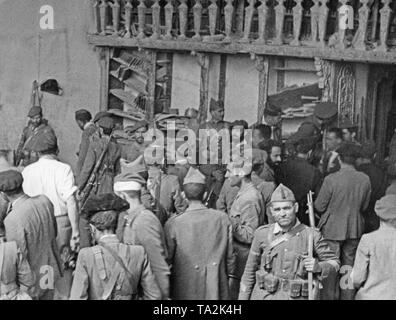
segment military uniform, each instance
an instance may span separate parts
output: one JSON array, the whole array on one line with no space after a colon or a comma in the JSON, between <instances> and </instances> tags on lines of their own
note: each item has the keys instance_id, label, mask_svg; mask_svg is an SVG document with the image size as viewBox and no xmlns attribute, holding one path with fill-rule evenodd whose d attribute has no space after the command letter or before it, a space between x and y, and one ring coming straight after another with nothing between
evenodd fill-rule
<instances>
[{"instance_id":1,"label":"military uniform","mask_svg":"<svg viewBox=\"0 0 396 320\"><path fill-rule=\"evenodd\" d=\"M303 257L308 254L308 239L311 229L304 225L299 223L297 219L296 225L286 233L282 235L282 231L277 223L260 227L255 231L252 245L244 273L242 277L241 286L239 297L240 300L273 300L308 299L308 288L307 273L304 268L302 261ZM337 271L339 267L339 260L331 250L318 231L313 230L313 254L319 261L322 271L317 276L325 279L331 270Z\"/></svg>"},{"instance_id":2,"label":"military uniform","mask_svg":"<svg viewBox=\"0 0 396 320\"><path fill-rule=\"evenodd\" d=\"M231 210L232 205L235 199L235 198L239 191L239 187L230 185L230 180L226 179L223 185L216 203L216 209L225 212L229 214Z\"/></svg>"}]
</instances>

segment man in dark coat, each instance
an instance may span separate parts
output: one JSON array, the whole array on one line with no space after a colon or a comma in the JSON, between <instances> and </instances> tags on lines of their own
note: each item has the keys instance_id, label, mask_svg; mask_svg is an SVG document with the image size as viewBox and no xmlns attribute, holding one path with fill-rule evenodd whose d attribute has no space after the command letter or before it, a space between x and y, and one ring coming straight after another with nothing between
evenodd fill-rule
<instances>
[{"instance_id":1,"label":"man in dark coat","mask_svg":"<svg viewBox=\"0 0 396 320\"><path fill-rule=\"evenodd\" d=\"M85 160L87 153L90 141L90 137L97 131L97 128L93 122L91 122L92 117L90 112L84 109L81 109L75 112L75 119L79 127L83 131L82 133L81 142L79 148L78 154L78 159L76 169L76 176L79 176Z\"/></svg>"},{"instance_id":2,"label":"man in dark coat","mask_svg":"<svg viewBox=\"0 0 396 320\"><path fill-rule=\"evenodd\" d=\"M30 110L28 114L29 120L28 124L23 130L23 132L16 150L16 158L15 162L17 166L26 166L38 160L38 155L32 150L32 146L36 144L38 140L45 138L44 136L49 135L55 135L54 130L48 125L48 121L43 118L42 108L38 106L33 106Z\"/></svg>"},{"instance_id":3,"label":"man in dark coat","mask_svg":"<svg viewBox=\"0 0 396 320\"><path fill-rule=\"evenodd\" d=\"M84 189L92 172L106 147L107 145L107 151L106 151L102 162L96 175L96 179L95 186L92 191L95 194L111 193L113 190L114 178L120 171L120 166L121 148L111 136L114 125L113 119L105 115L104 117L100 118L97 123L100 129L100 138L92 140L89 146L85 160L80 174L77 178L77 184L80 192Z\"/></svg>"},{"instance_id":4,"label":"man in dark coat","mask_svg":"<svg viewBox=\"0 0 396 320\"><path fill-rule=\"evenodd\" d=\"M234 272L235 257L233 252L232 235L232 226L226 214L222 212L206 208L202 202L205 191L205 176L192 166L185 178L183 187L185 195L189 202L189 206L183 214L171 218L165 226L165 231L168 249L169 261L172 266L171 281L171 297L175 299L198 300L220 300L229 299L229 278Z\"/></svg>"}]
</instances>

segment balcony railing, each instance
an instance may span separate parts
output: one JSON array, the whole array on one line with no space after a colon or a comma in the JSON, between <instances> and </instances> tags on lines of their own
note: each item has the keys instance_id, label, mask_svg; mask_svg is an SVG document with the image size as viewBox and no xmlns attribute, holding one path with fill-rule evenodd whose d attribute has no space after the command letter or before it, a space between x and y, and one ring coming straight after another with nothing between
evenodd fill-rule
<instances>
[{"instance_id":1,"label":"balcony railing","mask_svg":"<svg viewBox=\"0 0 396 320\"><path fill-rule=\"evenodd\" d=\"M161 41L161 48L166 48L166 42L188 43L190 47L198 44L201 49L204 43L213 44L221 44L224 48L234 46L240 49L246 46L264 47L273 46L285 46L297 48L312 48L363 53L372 52L374 57L383 54L392 52L396 45L396 17L393 12L396 8L396 0L278 0L228 0L222 1L214 0L92 0L95 25L95 34L114 39L135 39L140 42L156 40ZM353 27L349 29L339 28L339 23L344 6L349 2L353 9ZM389 54L382 57L390 57Z\"/></svg>"}]
</instances>

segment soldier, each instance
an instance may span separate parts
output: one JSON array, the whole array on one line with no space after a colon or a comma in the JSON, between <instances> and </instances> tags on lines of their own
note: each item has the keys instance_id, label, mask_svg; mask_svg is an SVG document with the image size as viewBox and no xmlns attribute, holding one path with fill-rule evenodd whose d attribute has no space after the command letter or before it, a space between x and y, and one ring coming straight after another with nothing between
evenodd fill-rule
<instances>
[{"instance_id":1,"label":"soldier","mask_svg":"<svg viewBox=\"0 0 396 320\"><path fill-rule=\"evenodd\" d=\"M119 212L128 208L128 203L113 194L103 194L99 196L94 196L88 200L83 212L89 222L90 230L96 246L81 249L78 258L71 293L70 300L135 300L140 297L146 300L153 300L160 299L161 294L151 270L150 264L145 251L143 247L124 244L120 243L115 233Z\"/></svg>"},{"instance_id":2,"label":"soldier","mask_svg":"<svg viewBox=\"0 0 396 320\"><path fill-rule=\"evenodd\" d=\"M90 137L96 132L97 128L93 122L91 122L92 117L90 112L84 109L81 109L75 112L75 119L79 127L83 131L82 133L81 142L79 148L78 154L78 159L76 169L76 177L78 177L80 173L85 160L89 145L90 141Z\"/></svg>"},{"instance_id":3,"label":"soldier","mask_svg":"<svg viewBox=\"0 0 396 320\"><path fill-rule=\"evenodd\" d=\"M205 176L195 168L191 167L184 180L183 191L189 203L187 210L183 214L170 218L165 227L165 231L169 255L169 262L172 266L171 287L171 298L179 300L217 300L230 299L228 282L233 273L235 260L232 243L232 228L226 213L206 208L202 202L205 191Z\"/></svg>"},{"instance_id":4,"label":"soldier","mask_svg":"<svg viewBox=\"0 0 396 320\"><path fill-rule=\"evenodd\" d=\"M93 139L89 146L85 160L80 174L77 179L78 188L81 193L85 187L93 170L100 159L100 157L107 145L107 151L106 151L102 162L96 175L95 188L91 191L95 194L109 193L113 192L113 182L114 178L120 171L120 166L121 148L111 136L114 126L114 120L106 115L98 120L100 139Z\"/></svg>"},{"instance_id":5,"label":"soldier","mask_svg":"<svg viewBox=\"0 0 396 320\"><path fill-rule=\"evenodd\" d=\"M146 149L147 145L144 140L144 135L148 130L148 122L144 120L138 122L132 126L127 126L124 130L127 134L129 136L133 139L132 143L129 143L123 147L121 158L128 162L135 161L139 156L143 154L145 149Z\"/></svg>"},{"instance_id":6,"label":"soldier","mask_svg":"<svg viewBox=\"0 0 396 320\"><path fill-rule=\"evenodd\" d=\"M300 223L296 216L298 205L291 190L280 184L272 195L270 209L275 220L273 224L262 226L255 231L252 246L250 250L247 264L242 278L239 296L239 300L275 300L308 299L308 287L307 272L312 272L316 276L325 278L331 270L338 271L340 264L339 260L326 243L319 232L311 229ZM313 258L307 257L309 232L313 232Z\"/></svg>"},{"instance_id":7,"label":"soldier","mask_svg":"<svg viewBox=\"0 0 396 320\"><path fill-rule=\"evenodd\" d=\"M129 203L129 209L120 215L118 221L117 233L121 242L132 245L140 245L144 247L148 255L152 270L162 294L162 299L167 299L169 296L169 280L170 270L166 260L167 256L166 249L164 232L161 224L158 218L142 204L141 197L141 191L146 182L139 174L124 173L115 178L114 190L116 194Z\"/></svg>"},{"instance_id":8,"label":"soldier","mask_svg":"<svg viewBox=\"0 0 396 320\"><path fill-rule=\"evenodd\" d=\"M4 192L10 204L8 213L4 221L5 230L8 241L15 241L18 245L20 252L27 260L34 274L34 280L31 294L33 298L41 300L53 300L54 294L54 287L61 275L59 252L56 241L56 222L54 214L54 207L49 199L43 195L31 198L24 194L22 188L23 178L21 173L12 169L0 173L0 191ZM41 284L45 282L49 284L43 288ZM44 282L42 278L46 278Z\"/></svg>"},{"instance_id":9,"label":"soldier","mask_svg":"<svg viewBox=\"0 0 396 320\"><path fill-rule=\"evenodd\" d=\"M32 150L32 146L34 146L38 141L42 139L47 135L55 135L54 131L48 124L48 120L44 119L42 112L42 108L38 106L33 106L30 110L28 114L29 120L28 125L24 129L19 143L17 149L16 154L16 158L15 162L18 167L20 165L24 167L38 160L38 155Z\"/></svg>"},{"instance_id":10,"label":"soldier","mask_svg":"<svg viewBox=\"0 0 396 320\"><path fill-rule=\"evenodd\" d=\"M260 219L262 211L262 199L260 194L252 183L251 178L252 166L251 161L245 160L241 160L237 162L230 163L227 169L227 175L230 179L230 186L239 186L239 190L231 207L229 215L232 223L233 237L233 245L236 252L236 266L231 283L231 299L237 299L239 288L239 283L243 273L248 255L254 232L260 224Z\"/></svg>"}]
</instances>

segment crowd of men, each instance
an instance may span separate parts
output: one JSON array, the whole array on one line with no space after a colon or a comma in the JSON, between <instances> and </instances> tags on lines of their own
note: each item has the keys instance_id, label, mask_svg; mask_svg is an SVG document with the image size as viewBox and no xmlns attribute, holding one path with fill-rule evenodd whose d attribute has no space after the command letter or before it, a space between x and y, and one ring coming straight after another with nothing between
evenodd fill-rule
<instances>
[{"instance_id":1,"label":"crowd of men","mask_svg":"<svg viewBox=\"0 0 396 320\"><path fill-rule=\"evenodd\" d=\"M186 152L176 162L148 161L145 151L151 141L146 141L145 136L151 125L143 120L123 128L108 112L100 112L93 117L85 108L75 112L76 123L82 131L75 169L58 159L59 148L55 131L44 118L42 107L32 107L12 164L4 154L0 155L0 300L96 299L100 300L169 299L181 300L222 299L258 300L271 299L396 299L396 157L393 139L386 167L375 164L376 145L369 141L357 141L357 127L348 121L337 126L337 105L330 102L317 102L314 114L286 141L274 141L271 127L264 124L249 125L242 119L230 123L224 120L224 103L211 99L210 104L211 120L199 123L199 111L190 108L186 111L187 127L194 131L229 129L231 138L236 135L241 156L224 163L221 155L217 163L194 163ZM252 130L251 146L246 138L248 129ZM313 193L313 202L306 196ZM215 137L220 145L225 142Z\"/></svg>"}]
</instances>

